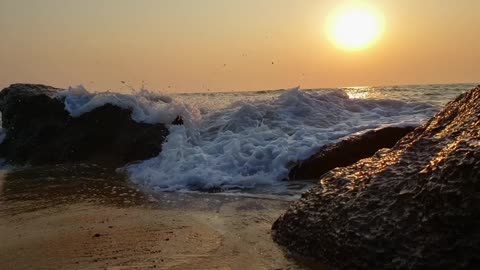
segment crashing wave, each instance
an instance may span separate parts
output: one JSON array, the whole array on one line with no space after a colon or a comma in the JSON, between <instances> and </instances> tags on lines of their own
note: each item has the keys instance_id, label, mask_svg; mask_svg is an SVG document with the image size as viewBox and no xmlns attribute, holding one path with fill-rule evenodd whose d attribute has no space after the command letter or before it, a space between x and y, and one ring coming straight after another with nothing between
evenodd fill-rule
<instances>
[{"instance_id":1,"label":"crashing wave","mask_svg":"<svg viewBox=\"0 0 480 270\"><path fill-rule=\"evenodd\" d=\"M132 119L137 122L153 124L158 123L167 124L172 122L178 115L182 115L186 119L194 119L198 117L199 112L193 107L156 92L149 91L145 89L135 90L130 94L123 94L111 92L100 92L92 93L80 85L75 87L70 87L66 90L57 93L56 97L64 100L65 108L73 117L77 117L94 109L102 106L106 104L111 104L126 109L132 110Z\"/></svg>"},{"instance_id":2,"label":"crashing wave","mask_svg":"<svg viewBox=\"0 0 480 270\"><path fill-rule=\"evenodd\" d=\"M309 157L324 145L336 142L357 133L386 126L417 126L436 113L438 107L427 103L382 99L360 99L350 98L348 90L301 90L297 88L279 91L267 92L200 94L177 95L169 96L143 89L126 94L108 92L90 93L83 86L72 87L67 90L35 85L12 85L10 89L26 89L25 95L40 92L47 96L38 101L40 108L51 103L55 105L55 116L62 116L61 122L82 122L81 118L89 119L87 125L99 125L88 115L110 104L127 111L118 113L129 115L133 121L145 125L162 124L169 130L159 136L150 133L149 141L142 145L154 144L162 151L159 155L150 153L154 158L130 165L125 168L133 181L160 190L184 190L227 189L238 188L243 189L282 185L281 180L286 178L292 163ZM115 126L115 120L109 120L110 129L115 131L114 137L126 138L130 136L123 126ZM52 135L47 140L59 141L51 128L43 125L42 130ZM28 119L42 117L27 105L29 113ZM178 115L182 116L182 127L170 124ZM93 140L84 136L81 142L86 145L81 149L88 151L88 142ZM94 140L96 144L110 145L112 142ZM58 124L58 132L64 132L63 124ZM21 106L12 98L12 106ZM49 119L44 119L32 120L38 123ZM66 157L70 155L67 148L64 152ZM128 149L127 144L117 150ZM9 90L4 90L3 94L8 96ZM51 160L57 160L58 153ZM165 141L163 135L169 133ZM129 121L124 121L126 128Z\"/></svg>"},{"instance_id":3,"label":"crashing wave","mask_svg":"<svg viewBox=\"0 0 480 270\"><path fill-rule=\"evenodd\" d=\"M234 188L252 188L264 185L275 185L288 176L289 166L292 162L308 158L321 146L338 140L355 133L384 126L397 126L418 125L431 116L437 111L436 107L423 103L409 103L391 100L372 100L350 99L346 92L341 90L325 91L305 91L295 88L280 94L277 98L268 101L236 102L221 110L206 113L192 126L172 126L168 137L159 156L141 163L129 166L127 170L134 181L160 190L198 189L203 190L221 187L225 189Z\"/></svg>"}]
</instances>

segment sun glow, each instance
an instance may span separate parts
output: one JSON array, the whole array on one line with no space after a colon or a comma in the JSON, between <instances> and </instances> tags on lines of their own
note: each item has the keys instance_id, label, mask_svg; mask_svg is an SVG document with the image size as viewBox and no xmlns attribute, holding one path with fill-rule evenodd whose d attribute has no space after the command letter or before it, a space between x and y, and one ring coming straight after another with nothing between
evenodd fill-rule
<instances>
[{"instance_id":1,"label":"sun glow","mask_svg":"<svg viewBox=\"0 0 480 270\"><path fill-rule=\"evenodd\" d=\"M378 39L383 31L383 22L380 15L371 8L363 7L350 7L352 8L343 9L338 11L329 18L328 26L329 36L333 43L343 48L350 50L357 50L367 48Z\"/></svg>"}]
</instances>

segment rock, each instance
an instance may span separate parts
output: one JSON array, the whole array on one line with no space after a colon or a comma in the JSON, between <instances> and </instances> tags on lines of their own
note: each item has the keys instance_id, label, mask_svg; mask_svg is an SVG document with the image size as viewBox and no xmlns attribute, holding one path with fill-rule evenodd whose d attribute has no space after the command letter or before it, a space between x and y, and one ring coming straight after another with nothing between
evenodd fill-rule
<instances>
[{"instance_id":1,"label":"rock","mask_svg":"<svg viewBox=\"0 0 480 270\"><path fill-rule=\"evenodd\" d=\"M130 162L152 158L161 152L163 142L168 134L168 129L162 124L155 124L137 123L131 119L131 110L125 109L109 104L99 107L78 117L71 117L64 107L63 99L53 97L60 89L42 85L15 84L0 92L0 110L2 114L2 125L6 132L6 138L0 146L0 156L6 159L8 163L18 165L30 164L35 165L42 165L83 162L97 164L110 167L120 167Z\"/></svg>"},{"instance_id":2,"label":"rock","mask_svg":"<svg viewBox=\"0 0 480 270\"><path fill-rule=\"evenodd\" d=\"M177 116L171 124L174 125L183 125L184 123L183 118L181 116Z\"/></svg>"},{"instance_id":3,"label":"rock","mask_svg":"<svg viewBox=\"0 0 480 270\"><path fill-rule=\"evenodd\" d=\"M480 182L480 86L448 103L443 110L427 123L406 136L391 149L378 151L373 157L362 160L348 167L335 169L324 175L316 187L302 195L301 200L295 203L273 224L272 235L275 241L286 246L291 251L315 258L337 269L478 269L480 265Z\"/></svg>"},{"instance_id":4,"label":"rock","mask_svg":"<svg viewBox=\"0 0 480 270\"><path fill-rule=\"evenodd\" d=\"M415 129L414 127L386 127L380 129L369 131L361 135L353 136L334 144L322 147L315 155L297 165L290 170L289 176L289 180L306 180L317 179L327 172L335 168L349 166L364 158L370 157L382 148L391 148L403 137Z\"/></svg>"}]
</instances>

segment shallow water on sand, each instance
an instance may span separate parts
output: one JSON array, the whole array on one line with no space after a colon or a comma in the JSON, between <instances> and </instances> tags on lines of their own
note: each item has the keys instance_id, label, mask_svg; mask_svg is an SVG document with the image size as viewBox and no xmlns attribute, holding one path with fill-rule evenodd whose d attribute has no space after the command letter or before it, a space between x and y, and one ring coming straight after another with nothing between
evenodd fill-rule
<instances>
[{"instance_id":1,"label":"shallow water on sand","mask_svg":"<svg viewBox=\"0 0 480 270\"><path fill-rule=\"evenodd\" d=\"M0 179L0 262L8 269L29 269L33 268L68 269L104 268L111 269L325 269L321 266L286 253L271 240L270 225L289 205L292 197L284 196L271 197L197 193L152 193L144 190L129 181L123 176L99 167L86 165L34 168L3 172Z\"/></svg>"}]
</instances>

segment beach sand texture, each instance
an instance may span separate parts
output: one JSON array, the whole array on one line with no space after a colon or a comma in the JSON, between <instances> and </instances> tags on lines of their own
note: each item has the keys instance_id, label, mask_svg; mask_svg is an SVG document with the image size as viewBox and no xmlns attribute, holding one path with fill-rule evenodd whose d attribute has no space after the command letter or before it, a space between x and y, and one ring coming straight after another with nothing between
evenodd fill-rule
<instances>
[{"instance_id":1,"label":"beach sand texture","mask_svg":"<svg viewBox=\"0 0 480 270\"><path fill-rule=\"evenodd\" d=\"M286 209L290 202L284 200L207 194L190 194L168 193L157 195L144 193L115 173L107 172L100 168L79 165L74 167L52 167L21 170L3 174L1 178L0 235L0 264L3 269L232 269L302 269L313 266L298 263L271 240L270 227L273 221Z\"/></svg>"}]
</instances>

